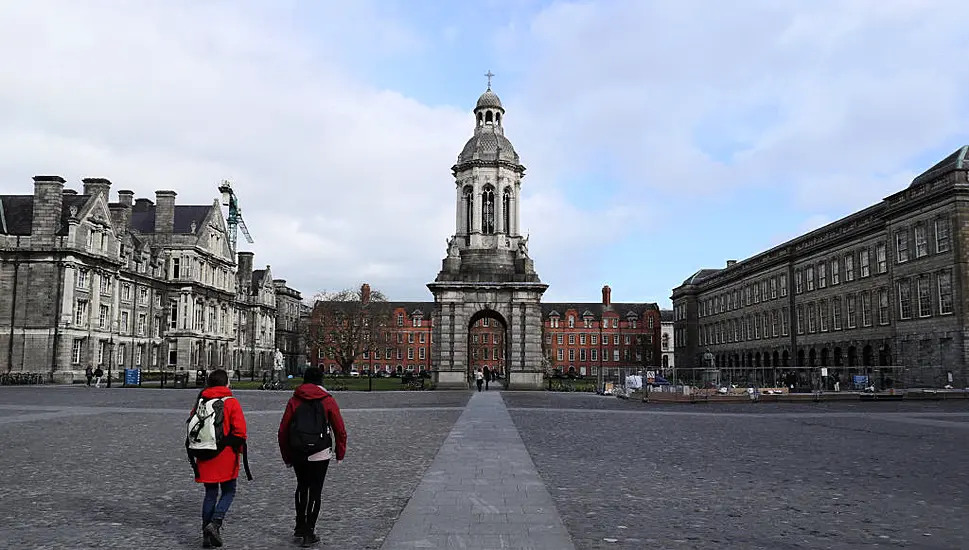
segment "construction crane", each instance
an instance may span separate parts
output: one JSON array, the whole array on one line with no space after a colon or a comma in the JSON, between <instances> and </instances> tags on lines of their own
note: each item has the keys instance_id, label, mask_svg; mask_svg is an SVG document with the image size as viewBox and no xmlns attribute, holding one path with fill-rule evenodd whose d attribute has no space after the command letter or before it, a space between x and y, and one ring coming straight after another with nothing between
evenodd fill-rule
<instances>
[{"instance_id":1,"label":"construction crane","mask_svg":"<svg viewBox=\"0 0 969 550\"><path fill-rule=\"evenodd\" d=\"M228 215L227 222L229 234L230 245L234 254L236 252L237 232L241 228L241 230L247 242L251 244L254 242L242 217L242 213L239 207L238 198L231 187L231 183L227 180L223 180L218 188L222 195L222 204L228 207Z\"/></svg>"}]
</instances>

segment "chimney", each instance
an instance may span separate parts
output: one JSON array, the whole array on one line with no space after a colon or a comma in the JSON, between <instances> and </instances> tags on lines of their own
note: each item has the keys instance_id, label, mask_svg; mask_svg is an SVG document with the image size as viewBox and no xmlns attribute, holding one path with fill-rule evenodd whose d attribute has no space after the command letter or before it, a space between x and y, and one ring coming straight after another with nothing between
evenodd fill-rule
<instances>
[{"instance_id":1,"label":"chimney","mask_svg":"<svg viewBox=\"0 0 969 550\"><path fill-rule=\"evenodd\" d=\"M726 263L726 267L728 268L734 266L737 262L737 260L727 260Z\"/></svg>"},{"instance_id":2,"label":"chimney","mask_svg":"<svg viewBox=\"0 0 969 550\"><path fill-rule=\"evenodd\" d=\"M365 283L361 287L361 302L365 304L369 303L371 298L371 289L369 284Z\"/></svg>"},{"instance_id":3,"label":"chimney","mask_svg":"<svg viewBox=\"0 0 969 550\"><path fill-rule=\"evenodd\" d=\"M254 252L243 251L237 253L237 280L240 287L248 290L251 286Z\"/></svg>"},{"instance_id":4,"label":"chimney","mask_svg":"<svg viewBox=\"0 0 969 550\"><path fill-rule=\"evenodd\" d=\"M77 196L78 194L76 190L72 189L63 189L62 193L64 197L69 196Z\"/></svg>"},{"instance_id":5,"label":"chimney","mask_svg":"<svg viewBox=\"0 0 969 550\"><path fill-rule=\"evenodd\" d=\"M55 234L59 228L63 205L63 189L65 181L61 176L33 176L34 190L31 229L31 246L53 246Z\"/></svg>"},{"instance_id":6,"label":"chimney","mask_svg":"<svg viewBox=\"0 0 969 550\"><path fill-rule=\"evenodd\" d=\"M156 203L154 229L154 233L172 233L174 228L175 199L176 195L176 191L166 190L158 190L156 193ZM251 273L251 260L248 267Z\"/></svg>"},{"instance_id":7,"label":"chimney","mask_svg":"<svg viewBox=\"0 0 969 550\"><path fill-rule=\"evenodd\" d=\"M609 285L604 285L602 288L602 305L607 307L611 305L611 289Z\"/></svg>"},{"instance_id":8,"label":"chimney","mask_svg":"<svg viewBox=\"0 0 969 550\"><path fill-rule=\"evenodd\" d=\"M106 203L109 201L109 194L111 183L110 181L104 178L83 178L83 194L93 196L98 195L102 196Z\"/></svg>"},{"instance_id":9,"label":"chimney","mask_svg":"<svg viewBox=\"0 0 969 550\"><path fill-rule=\"evenodd\" d=\"M127 207L132 207L134 198L134 192L130 190L119 190L118 193L119 199L119 203Z\"/></svg>"},{"instance_id":10,"label":"chimney","mask_svg":"<svg viewBox=\"0 0 969 550\"><path fill-rule=\"evenodd\" d=\"M154 203L150 199L144 198L139 198L135 200L135 201L133 210L138 211L146 211L153 207Z\"/></svg>"}]
</instances>

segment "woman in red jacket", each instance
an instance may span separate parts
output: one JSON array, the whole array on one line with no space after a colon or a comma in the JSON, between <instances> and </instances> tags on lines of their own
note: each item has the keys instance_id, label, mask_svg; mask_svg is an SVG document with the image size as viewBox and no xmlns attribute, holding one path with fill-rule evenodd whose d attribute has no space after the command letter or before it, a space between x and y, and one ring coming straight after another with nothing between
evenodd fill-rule
<instances>
[{"instance_id":1,"label":"woman in red jacket","mask_svg":"<svg viewBox=\"0 0 969 550\"><path fill-rule=\"evenodd\" d=\"M321 493L329 463L335 452L337 463L341 462L345 456L347 436L340 410L335 400L322 386L323 374L319 368L309 366L304 373L304 383L297 388L287 405L278 430L278 439L281 456L287 467L293 467L297 480L297 488L295 494L296 526L293 537L302 538L302 546L307 547L319 541L319 537L315 533L315 527L321 506ZM294 414L301 404L320 400L325 419L329 429L335 449L325 448L307 456L292 448L290 441L291 423L294 419Z\"/></svg>"},{"instance_id":2,"label":"woman in red jacket","mask_svg":"<svg viewBox=\"0 0 969 550\"><path fill-rule=\"evenodd\" d=\"M247 435L246 421L240 403L233 397L228 385L229 379L225 370L219 369L209 374L206 387L200 394L200 399L223 399L224 415L223 425L225 446L214 458L193 462L195 469L195 481L204 484L205 492L202 509L203 547L221 547L223 543L220 530L225 516L235 496L237 480L239 473L239 458L244 451ZM191 415L195 414L194 406Z\"/></svg>"}]
</instances>

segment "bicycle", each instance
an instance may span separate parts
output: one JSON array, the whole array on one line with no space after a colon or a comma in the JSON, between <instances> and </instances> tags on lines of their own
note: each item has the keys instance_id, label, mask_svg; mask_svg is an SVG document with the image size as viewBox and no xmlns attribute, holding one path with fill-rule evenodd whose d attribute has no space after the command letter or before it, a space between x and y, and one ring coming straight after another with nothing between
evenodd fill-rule
<instances>
[{"instance_id":1,"label":"bicycle","mask_svg":"<svg viewBox=\"0 0 969 550\"><path fill-rule=\"evenodd\" d=\"M270 379L263 383L260 387L261 390L278 390L282 389L282 385L278 379L274 378L270 378Z\"/></svg>"}]
</instances>

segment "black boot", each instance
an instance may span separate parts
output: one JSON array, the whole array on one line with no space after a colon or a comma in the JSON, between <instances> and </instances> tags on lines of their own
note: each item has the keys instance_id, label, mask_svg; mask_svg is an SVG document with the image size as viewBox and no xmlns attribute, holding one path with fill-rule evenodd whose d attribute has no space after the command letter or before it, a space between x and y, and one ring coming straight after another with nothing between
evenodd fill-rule
<instances>
[{"instance_id":1,"label":"black boot","mask_svg":"<svg viewBox=\"0 0 969 550\"><path fill-rule=\"evenodd\" d=\"M212 519L204 528L204 533L208 534L212 547L219 547L223 546L223 542L220 531L222 524L222 519Z\"/></svg>"},{"instance_id":2,"label":"black boot","mask_svg":"<svg viewBox=\"0 0 969 550\"><path fill-rule=\"evenodd\" d=\"M320 536L316 535L314 530L309 530L304 532L301 545L304 549L312 546L320 541Z\"/></svg>"},{"instance_id":3,"label":"black boot","mask_svg":"<svg viewBox=\"0 0 969 550\"><path fill-rule=\"evenodd\" d=\"M296 525L293 534L293 539L301 539L305 533L305 520L301 517L297 516L296 521Z\"/></svg>"},{"instance_id":4,"label":"black boot","mask_svg":"<svg viewBox=\"0 0 969 550\"><path fill-rule=\"evenodd\" d=\"M211 540L209 535L205 532L203 527L202 542L202 548L212 548Z\"/></svg>"}]
</instances>

